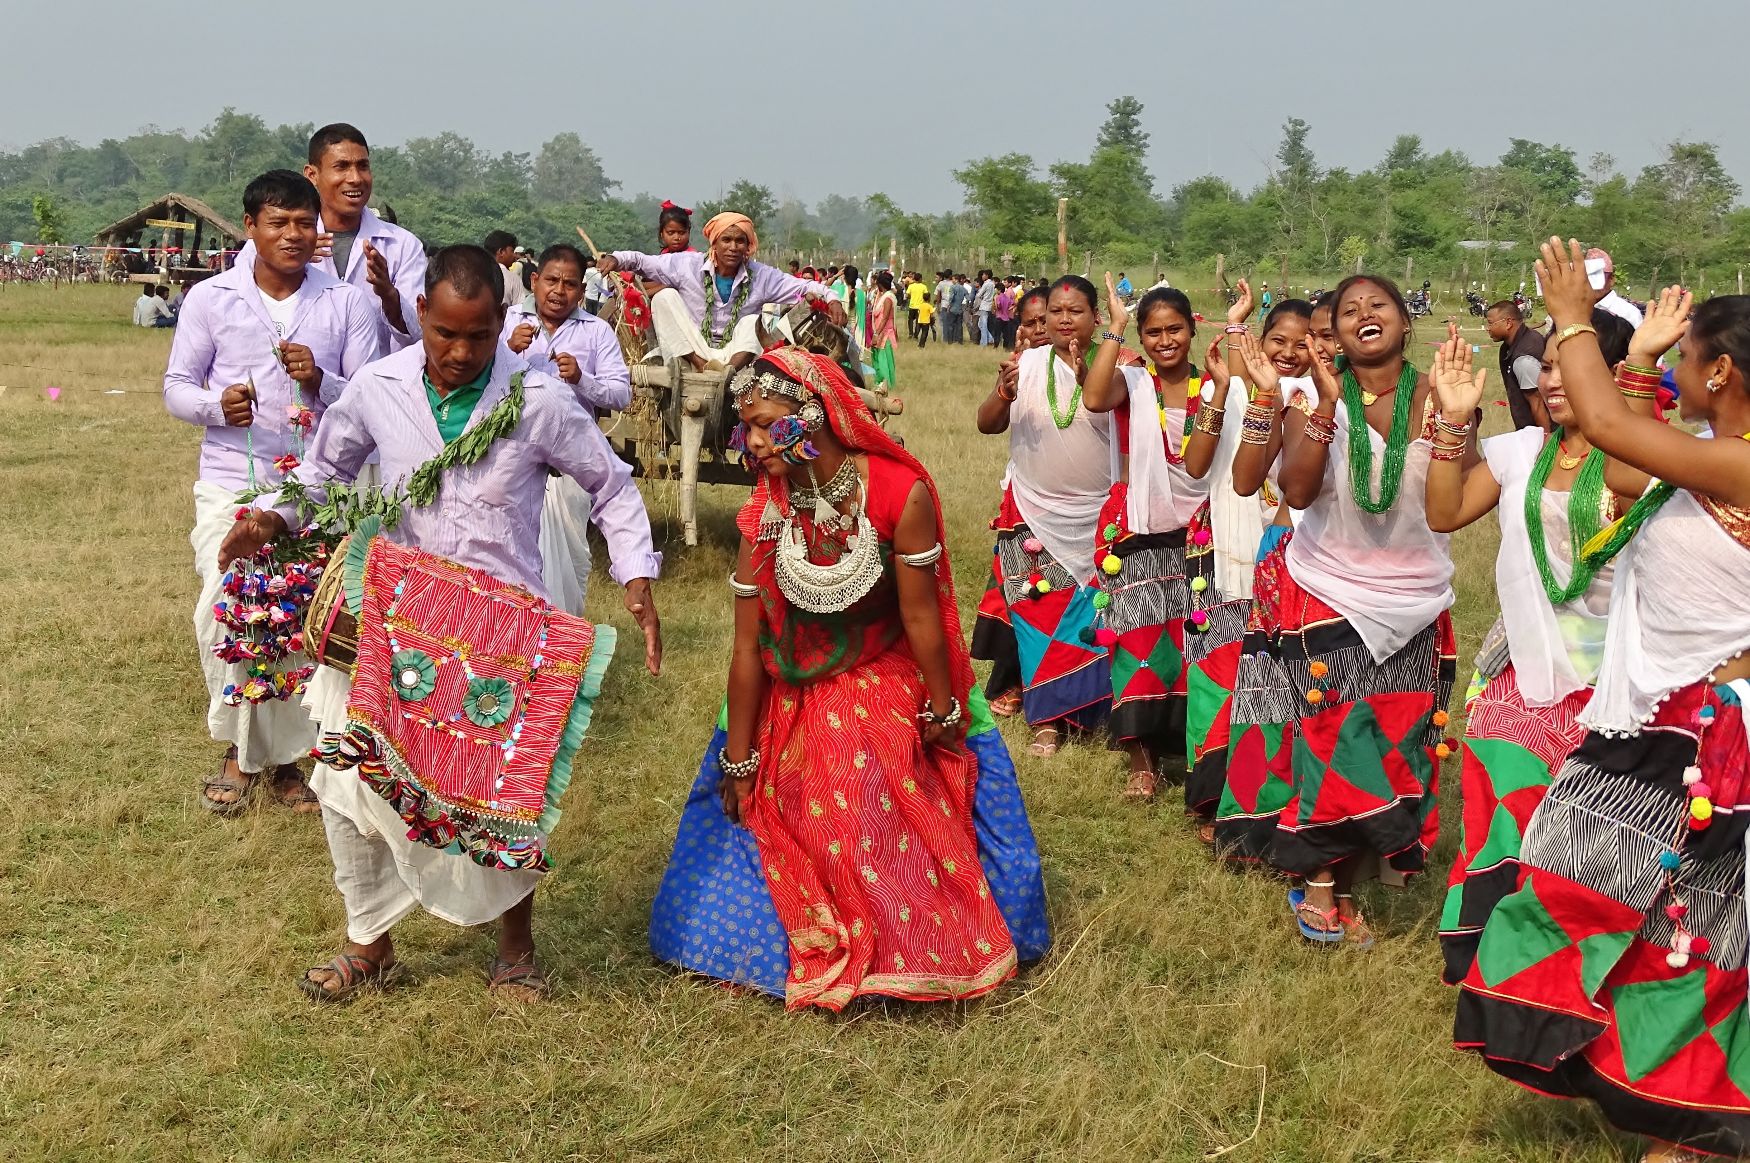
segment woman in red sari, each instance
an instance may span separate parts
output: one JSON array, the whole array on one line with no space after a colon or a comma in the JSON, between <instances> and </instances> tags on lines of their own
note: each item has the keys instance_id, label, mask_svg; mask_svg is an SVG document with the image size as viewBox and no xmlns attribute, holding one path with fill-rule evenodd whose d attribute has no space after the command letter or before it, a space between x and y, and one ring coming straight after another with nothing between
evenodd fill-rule
<instances>
[{"instance_id":1,"label":"woman in red sari","mask_svg":"<svg viewBox=\"0 0 1750 1163\"><path fill-rule=\"evenodd\" d=\"M653 909L652 944L660 958L783 995L788 1009L814 1005L837 1011L866 994L920 1001L978 997L1014 974L1017 959L1041 956L1047 943L1037 855L1006 754L978 693L960 627L935 486L921 464L875 424L858 393L831 360L793 347L765 353L731 384L745 429L746 456L763 471L739 519L742 540L731 586L738 600L726 719L680 823L675 854ZM744 824L758 847L749 859L724 819Z\"/></svg>"}]
</instances>

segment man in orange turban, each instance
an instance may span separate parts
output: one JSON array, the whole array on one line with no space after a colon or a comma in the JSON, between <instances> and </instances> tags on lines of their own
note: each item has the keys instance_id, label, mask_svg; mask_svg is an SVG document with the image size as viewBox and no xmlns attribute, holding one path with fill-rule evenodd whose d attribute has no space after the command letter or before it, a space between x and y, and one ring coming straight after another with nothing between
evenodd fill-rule
<instances>
[{"instance_id":1,"label":"man in orange turban","mask_svg":"<svg viewBox=\"0 0 1750 1163\"><path fill-rule=\"evenodd\" d=\"M658 341L657 353L661 359L684 359L696 370L745 366L761 352L756 326L767 305L788 306L808 297L821 303L834 322L843 327L846 312L833 291L822 283L798 278L751 258L759 246L754 223L747 215L727 211L713 217L704 227L708 251L652 255L632 250L601 255L597 266L604 274L621 268L664 287L650 298L651 314Z\"/></svg>"}]
</instances>

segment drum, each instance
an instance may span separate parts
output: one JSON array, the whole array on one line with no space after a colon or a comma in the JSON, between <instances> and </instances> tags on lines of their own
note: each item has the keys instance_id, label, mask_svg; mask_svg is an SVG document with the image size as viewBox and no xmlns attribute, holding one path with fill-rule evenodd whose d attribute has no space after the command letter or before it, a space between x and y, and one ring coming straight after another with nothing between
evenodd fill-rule
<instances>
[{"instance_id":1,"label":"drum","mask_svg":"<svg viewBox=\"0 0 1750 1163\"><path fill-rule=\"evenodd\" d=\"M350 538L344 538L335 548L313 594L304 619L304 652L316 663L331 666L351 675L356 665L358 645L357 621L346 600L345 574Z\"/></svg>"},{"instance_id":2,"label":"drum","mask_svg":"<svg viewBox=\"0 0 1750 1163\"><path fill-rule=\"evenodd\" d=\"M849 330L834 324L828 316L812 307L805 299L790 309L785 318L795 345L829 357L841 365L847 361L850 339Z\"/></svg>"}]
</instances>

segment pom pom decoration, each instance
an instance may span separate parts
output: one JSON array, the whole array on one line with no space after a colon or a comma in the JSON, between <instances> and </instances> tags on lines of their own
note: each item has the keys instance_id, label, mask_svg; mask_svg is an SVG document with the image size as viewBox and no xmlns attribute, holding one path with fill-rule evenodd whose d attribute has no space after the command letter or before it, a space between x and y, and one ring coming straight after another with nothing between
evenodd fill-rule
<instances>
[{"instance_id":1,"label":"pom pom decoration","mask_svg":"<svg viewBox=\"0 0 1750 1163\"><path fill-rule=\"evenodd\" d=\"M1677 852L1668 850L1658 857L1660 867L1666 871L1675 871L1681 866L1681 857Z\"/></svg>"},{"instance_id":2,"label":"pom pom decoration","mask_svg":"<svg viewBox=\"0 0 1750 1163\"><path fill-rule=\"evenodd\" d=\"M1201 528L1196 531L1192 538L1193 543L1198 546L1206 546L1212 541L1212 534L1210 530L1206 528Z\"/></svg>"},{"instance_id":3,"label":"pom pom decoration","mask_svg":"<svg viewBox=\"0 0 1750 1163\"><path fill-rule=\"evenodd\" d=\"M1044 579L1041 573L1035 571L1028 577L1028 586L1038 588Z\"/></svg>"},{"instance_id":4,"label":"pom pom decoration","mask_svg":"<svg viewBox=\"0 0 1750 1163\"><path fill-rule=\"evenodd\" d=\"M1692 952L1692 936L1684 931L1677 931L1671 947L1677 952L1688 953Z\"/></svg>"},{"instance_id":5,"label":"pom pom decoration","mask_svg":"<svg viewBox=\"0 0 1750 1163\"><path fill-rule=\"evenodd\" d=\"M1704 706L1698 713L1698 720L1703 725L1711 724L1717 715L1714 708L1710 706Z\"/></svg>"},{"instance_id":6,"label":"pom pom decoration","mask_svg":"<svg viewBox=\"0 0 1750 1163\"><path fill-rule=\"evenodd\" d=\"M1189 623L1194 627L1198 629L1204 628L1207 624L1209 620L1208 615L1205 611L1197 610L1191 613L1188 619Z\"/></svg>"},{"instance_id":7,"label":"pom pom decoration","mask_svg":"<svg viewBox=\"0 0 1750 1163\"><path fill-rule=\"evenodd\" d=\"M1711 785L1703 781L1690 785L1687 790L1690 796L1697 799L1711 799L1712 793Z\"/></svg>"},{"instance_id":8,"label":"pom pom decoration","mask_svg":"<svg viewBox=\"0 0 1750 1163\"><path fill-rule=\"evenodd\" d=\"M1714 806L1710 799L1698 796L1690 801L1690 815L1694 821L1704 823L1710 821L1714 811Z\"/></svg>"},{"instance_id":9,"label":"pom pom decoration","mask_svg":"<svg viewBox=\"0 0 1750 1163\"><path fill-rule=\"evenodd\" d=\"M1108 627L1101 627L1095 633L1095 639L1097 644L1104 647L1114 646L1118 640L1117 632Z\"/></svg>"},{"instance_id":10,"label":"pom pom decoration","mask_svg":"<svg viewBox=\"0 0 1750 1163\"><path fill-rule=\"evenodd\" d=\"M1096 632L1094 628L1090 626L1083 626L1078 633L1078 637L1081 642L1087 645L1093 645L1096 641Z\"/></svg>"},{"instance_id":11,"label":"pom pom decoration","mask_svg":"<svg viewBox=\"0 0 1750 1163\"><path fill-rule=\"evenodd\" d=\"M1035 589L1038 594L1043 595L1050 593L1052 589L1051 583L1048 580L1042 579L1035 584Z\"/></svg>"},{"instance_id":12,"label":"pom pom decoration","mask_svg":"<svg viewBox=\"0 0 1750 1163\"><path fill-rule=\"evenodd\" d=\"M1452 754L1452 750L1444 741L1436 746L1435 751L1436 757L1443 760Z\"/></svg>"},{"instance_id":13,"label":"pom pom decoration","mask_svg":"<svg viewBox=\"0 0 1750 1163\"><path fill-rule=\"evenodd\" d=\"M1101 563L1101 570L1110 577L1120 572L1122 565L1121 559L1112 554L1106 554Z\"/></svg>"},{"instance_id":14,"label":"pom pom decoration","mask_svg":"<svg viewBox=\"0 0 1750 1163\"><path fill-rule=\"evenodd\" d=\"M1201 593L1207 590L1208 586L1208 578L1199 576L1192 579L1190 583L1191 590L1196 593Z\"/></svg>"},{"instance_id":15,"label":"pom pom decoration","mask_svg":"<svg viewBox=\"0 0 1750 1163\"><path fill-rule=\"evenodd\" d=\"M1111 603L1111 594L1101 591L1095 594L1093 598L1093 605L1096 610L1103 610L1109 607Z\"/></svg>"},{"instance_id":16,"label":"pom pom decoration","mask_svg":"<svg viewBox=\"0 0 1750 1163\"><path fill-rule=\"evenodd\" d=\"M1665 906L1664 912L1666 916L1673 921L1680 921L1687 915L1688 911L1687 906L1679 901Z\"/></svg>"},{"instance_id":17,"label":"pom pom decoration","mask_svg":"<svg viewBox=\"0 0 1750 1163\"><path fill-rule=\"evenodd\" d=\"M1671 951L1666 958L1666 962L1669 967L1675 969L1683 969L1688 965L1689 959L1688 955L1675 951Z\"/></svg>"},{"instance_id":18,"label":"pom pom decoration","mask_svg":"<svg viewBox=\"0 0 1750 1163\"><path fill-rule=\"evenodd\" d=\"M1433 713L1431 721L1438 728L1444 728L1448 723L1450 718L1448 712L1440 710Z\"/></svg>"},{"instance_id":19,"label":"pom pom decoration","mask_svg":"<svg viewBox=\"0 0 1750 1163\"><path fill-rule=\"evenodd\" d=\"M1032 555L1036 555L1043 551L1044 547L1041 541L1034 537L1028 537L1023 541L1022 546L1023 551Z\"/></svg>"},{"instance_id":20,"label":"pom pom decoration","mask_svg":"<svg viewBox=\"0 0 1750 1163\"><path fill-rule=\"evenodd\" d=\"M1703 773L1700 767L1693 765L1685 768L1682 778L1683 782L1686 786L1692 786L1702 781Z\"/></svg>"},{"instance_id":21,"label":"pom pom decoration","mask_svg":"<svg viewBox=\"0 0 1750 1163\"><path fill-rule=\"evenodd\" d=\"M1706 956L1711 950L1711 943L1706 937L1694 936L1690 943L1690 952L1698 956Z\"/></svg>"},{"instance_id":22,"label":"pom pom decoration","mask_svg":"<svg viewBox=\"0 0 1750 1163\"><path fill-rule=\"evenodd\" d=\"M1325 677L1328 672L1328 666L1324 661L1314 660L1309 665L1309 672L1313 678L1318 679Z\"/></svg>"},{"instance_id":23,"label":"pom pom decoration","mask_svg":"<svg viewBox=\"0 0 1750 1163\"><path fill-rule=\"evenodd\" d=\"M1324 699L1324 692L1316 688L1312 688L1307 691L1305 697L1307 702L1314 705L1322 703Z\"/></svg>"},{"instance_id":24,"label":"pom pom decoration","mask_svg":"<svg viewBox=\"0 0 1750 1163\"><path fill-rule=\"evenodd\" d=\"M1116 523L1108 523L1103 530L1104 540L1108 542L1115 541L1121 531L1119 527Z\"/></svg>"}]
</instances>

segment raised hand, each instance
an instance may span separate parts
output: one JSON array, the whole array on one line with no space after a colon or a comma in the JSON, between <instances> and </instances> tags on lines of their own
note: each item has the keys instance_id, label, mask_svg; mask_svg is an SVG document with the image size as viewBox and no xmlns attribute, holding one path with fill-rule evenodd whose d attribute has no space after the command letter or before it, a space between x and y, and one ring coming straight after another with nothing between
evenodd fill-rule
<instances>
[{"instance_id":1,"label":"raised hand","mask_svg":"<svg viewBox=\"0 0 1750 1163\"><path fill-rule=\"evenodd\" d=\"M1430 379L1437 403L1445 419L1452 424L1469 424L1482 398L1486 374L1484 369L1473 370L1473 354L1470 344L1457 335L1454 327L1453 334L1437 350Z\"/></svg>"},{"instance_id":2,"label":"raised hand","mask_svg":"<svg viewBox=\"0 0 1750 1163\"><path fill-rule=\"evenodd\" d=\"M519 354L527 350L536 335L536 325L531 322L525 322L516 327L506 342L510 350Z\"/></svg>"},{"instance_id":3,"label":"raised hand","mask_svg":"<svg viewBox=\"0 0 1750 1163\"><path fill-rule=\"evenodd\" d=\"M1108 311L1110 318L1110 329L1114 334L1123 335L1129 319L1128 307L1116 288L1113 276L1108 270L1105 275L1105 283L1108 293Z\"/></svg>"},{"instance_id":4,"label":"raised hand","mask_svg":"<svg viewBox=\"0 0 1750 1163\"><path fill-rule=\"evenodd\" d=\"M1227 319L1229 324L1241 324L1247 322L1250 318L1255 306L1253 295L1246 279L1242 278L1236 281L1237 298L1234 304L1228 308Z\"/></svg>"},{"instance_id":5,"label":"raised hand","mask_svg":"<svg viewBox=\"0 0 1750 1163\"><path fill-rule=\"evenodd\" d=\"M618 268L618 262L611 253L604 252L598 255L596 261L597 270L603 274L609 274L615 272Z\"/></svg>"},{"instance_id":6,"label":"raised hand","mask_svg":"<svg viewBox=\"0 0 1750 1163\"><path fill-rule=\"evenodd\" d=\"M1321 344L1313 344L1312 349L1313 356L1310 371L1317 393L1320 406L1333 406L1342 399L1342 384L1334 364L1334 355Z\"/></svg>"},{"instance_id":7,"label":"raised hand","mask_svg":"<svg viewBox=\"0 0 1750 1163\"><path fill-rule=\"evenodd\" d=\"M1077 337L1071 336L1065 358L1075 370L1078 383L1082 382L1085 378L1087 368L1082 359L1081 341Z\"/></svg>"},{"instance_id":8,"label":"raised hand","mask_svg":"<svg viewBox=\"0 0 1750 1163\"><path fill-rule=\"evenodd\" d=\"M311 351L306 345L288 342L279 346L279 359L285 371L305 392L314 394L319 391L323 378L323 372L317 365Z\"/></svg>"},{"instance_id":9,"label":"raised hand","mask_svg":"<svg viewBox=\"0 0 1750 1163\"><path fill-rule=\"evenodd\" d=\"M318 234L312 262L333 258L333 232L323 232ZM343 277L345 272L339 272Z\"/></svg>"},{"instance_id":10,"label":"raised hand","mask_svg":"<svg viewBox=\"0 0 1750 1163\"><path fill-rule=\"evenodd\" d=\"M1535 265L1538 280L1542 288L1546 308L1558 331L1570 325L1588 322L1593 307L1604 295L1603 291L1593 288L1585 268L1583 251L1577 240L1570 239L1565 246L1559 238L1553 236L1539 248L1541 255Z\"/></svg>"},{"instance_id":11,"label":"raised hand","mask_svg":"<svg viewBox=\"0 0 1750 1163\"><path fill-rule=\"evenodd\" d=\"M1209 345L1201 371L1203 376L1209 383L1215 398L1225 400L1225 394L1230 385L1231 375L1222 351L1222 337L1218 336Z\"/></svg>"},{"instance_id":12,"label":"raised hand","mask_svg":"<svg viewBox=\"0 0 1750 1163\"><path fill-rule=\"evenodd\" d=\"M1643 367L1654 366L1688 331L1694 294L1675 285L1663 289L1655 300L1649 304L1643 321L1632 337L1628 353L1629 361Z\"/></svg>"},{"instance_id":13,"label":"raised hand","mask_svg":"<svg viewBox=\"0 0 1750 1163\"><path fill-rule=\"evenodd\" d=\"M1261 341L1250 333L1237 336L1241 356L1246 368L1247 374L1259 398L1278 396L1280 388L1280 372L1264 352Z\"/></svg>"}]
</instances>

